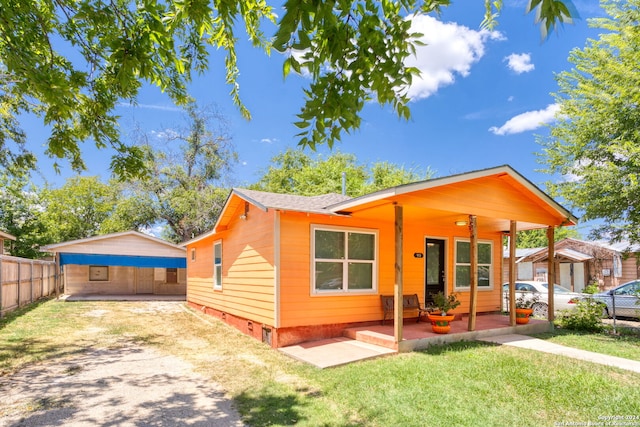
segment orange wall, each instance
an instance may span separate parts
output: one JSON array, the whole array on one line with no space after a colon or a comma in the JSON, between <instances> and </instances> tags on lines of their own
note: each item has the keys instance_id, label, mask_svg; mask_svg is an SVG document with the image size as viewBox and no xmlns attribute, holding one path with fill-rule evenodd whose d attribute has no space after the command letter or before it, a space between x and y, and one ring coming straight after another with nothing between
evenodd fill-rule
<instances>
[{"instance_id":1,"label":"orange wall","mask_svg":"<svg viewBox=\"0 0 640 427\"><path fill-rule=\"evenodd\" d=\"M196 304L208 306L227 313L269 325L274 325L275 278L274 267L273 211L265 212L252 206L247 221L239 218L245 209L243 204L232 218L227 230L222 231L187 246L187 300ZM223 262L222 267L222 290L213 290L213 243L222 239ZM196 249L196 261L191 261L191 248Z\"/></svg>"},{"instance_id":2,"label":"orange wall","mask_svg":"<svg viewBox=\"0 0 640 427\"><path fill-rule=\"evenodd\" d=\"M281 214L281 244L280 327L286 327L381 320L382 316L379 294L393 294L395 278L394 267L395 260L394 215L391 205L386 220L368 221L355 218L333 217L288 212ZM378 239L378 293L371 295L311 295L311 224L316 224L375 229L379 230ZM453 286L454 232L460 238L469 238L466 226L444 229L432 229L426 220L423 224L404 224L404 294L417 293L421 301L424 301L424 258L414 258L413 253L425 253L425 236L447 239L447 286L450 293ZM488 235L479 233L479 240L493 240L493 290L479 290L478 295L478 312L499 310L502 257L501 234ZM462 304L455 313L468 313L469 292L458 292Z\"/></svg>"}]
</instances>

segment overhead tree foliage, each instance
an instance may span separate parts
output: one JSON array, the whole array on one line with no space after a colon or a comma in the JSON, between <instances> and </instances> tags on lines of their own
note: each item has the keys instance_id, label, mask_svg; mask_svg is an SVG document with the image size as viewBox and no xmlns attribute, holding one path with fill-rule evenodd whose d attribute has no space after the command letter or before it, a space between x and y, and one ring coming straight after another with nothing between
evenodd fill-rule
<instances>
[{"instance_id":1,"label":"overhead tree foliage","mask_svg":"<svg viewBox=\"0 0 640 427\"><path fill-rule=\"evenodd\" d=\"M309 196L342 192L342 174L345 173L345 191L348 196L355 197L398 185L428 179L434 175L431 169L421 172L415 169L409 169L386 162L378 162L369 166L357 163L356 157L352 154L336 152L325 158L319 155L314 158L302 151L289 149L287 151L274 157L271 161L271 165L256 184L252 185L251 189L278 193L293 194Z\"/></svg>"},{"instance_id":2,"label":"overhead tree foliage","mask_svg":"<svg viewBox=\"0 0 640 427\"><path fill-rule=\"evenodd\" d=\"M549 183L549 188L583 213L582 220L602 219L602 225L594 229L593 238L607 237L613 240L628 240L640 244L640 71L640 0L603 1L608 18L592 19L589 24L604 31L597 40L589 40L584 48L572 50L569 60L575 67L558 75L559 90L555 97L561 108L555 124L551 127L550 136L540 140L544 148L542 159L547 165L548 172L560 174L565 178L561 183Z\"/></svg>"},{"instance_id":3,"label":"overhead tree foliage","mask_svg":"<svg viewBox=\"0 0 640 427\"><path fill-rule=\"evenodd\" d=\"M143 82L150 83L168 93L178 104L187 102L187 86L194 74L208 70L209 51L213 48L226 52L225 67L232 98L245 117L250 115L240 99L236 45L238 37L247 37L254 45L268 53L272 46L288 55L284 63L284 72L308 73L311 78L297 124L302 130L300 142L304 145L331 144L360 125L360 113L367 99L390 105L402 117L409 117L408 99L402 90L417 72L415 68L404 66L404 60L413 53L418 35L410 33L409 16L414 13L433 13L448 5L451 0L415 0L287 1L279 21L273 7L264 0L181 1L83 0L3 0L0 11L0 165L32 166L35 158L26 148L24 135L15 119L22 113L35 113L52 130L46 143L48 155L58 159L67 159L76 170L85 169L79 143L90 139L99 147L112 146L116 153L111 160L111 169L123 178L134 176L144 170L144 155L137 146L122 143L113 109L120 102L135 102ZM545 33L574 16L570 0L530 0L525 11L536 10L536 20ZM494 25L502 1L485 0L486 10L484 26ZM270 29L276 25L273 45L271 34L265 35L264 28ZM237 35L243 26L246 36Z\"/></svg>"},{"instance_id":4,"label":"overhead tree foliage","mask_svg":"<svg viewBox=\"0 0 640 427\"><path fill-rule=\"evenodd\" d=\"M152 137L147 134L139 134L137 144L146 154L148 175L127 184L127 193L131 196L126 205L118 204L122 215L129 211L132 216L140 209L145 209L157 224L167 223L162 236L177 243L188 240L211 229L228 195L228 181L232 167L238 159L230 137L227 133L224 117L211 108L200 108L194 103L190 103L185 107L186 115L184 125L168 129Z\"/></svg>"}]
</instances>

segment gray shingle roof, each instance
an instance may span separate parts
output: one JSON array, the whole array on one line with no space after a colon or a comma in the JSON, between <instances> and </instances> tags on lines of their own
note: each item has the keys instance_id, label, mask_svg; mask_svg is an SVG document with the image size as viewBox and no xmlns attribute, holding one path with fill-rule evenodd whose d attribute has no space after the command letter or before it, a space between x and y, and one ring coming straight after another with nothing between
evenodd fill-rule
<instances>
[{"instance_id":1,"label":"gray shingle roof","mask_svg":"<svg viewBox=\"0 0 640 427\"><path fill-rule=\"evenodd\" d=\"M305 212L329 214L333 212L326 209L327 207L350 199L348 196L333 193L317 196L306 196L283 194L274 193L238 188L234 188L233 192L239 196L251 202L264 208L268 208L286 210Z\"/></svg>"}]
</instances>

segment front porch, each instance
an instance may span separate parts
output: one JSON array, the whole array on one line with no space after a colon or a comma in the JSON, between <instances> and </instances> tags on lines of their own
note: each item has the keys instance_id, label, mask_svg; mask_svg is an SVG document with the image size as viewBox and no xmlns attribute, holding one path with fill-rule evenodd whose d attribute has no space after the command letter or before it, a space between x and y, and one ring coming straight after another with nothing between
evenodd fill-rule
<instances>
[{"instance_id":1,"label":"front porch","mask_svg":"<svg viewBox=\"0 0 640 427\"><path fill-rule=\"evenodd\" d=\"M379 357L395 353L406 352L423 349L433 345L440 345L463 341L472 341L490 337L515 334L526 335L550 331L551 323L545 320L531 319L529 324L510 326L510 320L508 315L498 314L477 315L475 331L468 331L467 327L468 315L463 315L462 319L453 321L451 325L451 332L447 334L436 334L431 331L431 324L426 320L416 323L415 319L405 319L403 329L404 338L397 346L395 342L393 324L365 326L345 329L342 337L302 343L286 347L279 348L280 351L295 359L323 368L338 366L362 360Z\"/></svg>"},{"instance_id":2,"label":"front porch","mask_svg":"<svg viewBox=\"0 0 640 427\"><path fill-rule=\"evenodd\" d=\"M344 336L360 341L393 349L399 352L407 352L426 348L432 345L440 345L462 341L471 341L487 337L511 334L532 334L546 332L551 328L550 324L547 320L531 319L527 325L510 326L510 319L508 315L498 314L489 314L477 315L474 331L468 331L468 315L465 314L451 322L451 331L447 334L439 334L432 332L430 322L424 318L418 323L411 319L405 319L403 323L403 340L396 345L394 335L394 326L390 324L351 328L345 329Z\"/></svg>"}]
</instances>

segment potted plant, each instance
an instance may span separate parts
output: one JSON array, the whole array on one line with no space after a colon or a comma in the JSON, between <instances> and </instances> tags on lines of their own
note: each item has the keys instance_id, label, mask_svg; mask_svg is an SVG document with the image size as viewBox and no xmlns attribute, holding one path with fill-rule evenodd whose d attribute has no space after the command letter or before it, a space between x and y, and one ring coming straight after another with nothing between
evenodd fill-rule
<instances>
[{"instance_id":1,"label":"potted plant","mask_svg":"<svg viewBox=\"0 0 640 427\"><path fill-rule=\"evenodd\" d=\"M434 297L433 307L440 311L436 312L428 313L428 317L431 322L433 332L445 334L450 331L450 322L454 319L455 315L449 315L448 312L458 307L461 303L454 292L446 297L443 292L439 291Z\"/></svg>"},{"instance_id":2,"label":"potted plant","mask_svg":"<svg viewBox=\"0 0 640 427\"><path fill-rule=\"evenodd\" d=\"M529 322L529 318L533 312L532 306L539 301L539 294L530 292L526 293L521 293L516 299L515 309L516 317L516 324L526 324Z\"/></svg>"}]
</instances>

